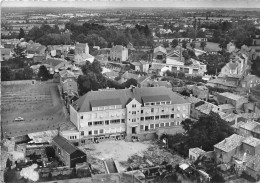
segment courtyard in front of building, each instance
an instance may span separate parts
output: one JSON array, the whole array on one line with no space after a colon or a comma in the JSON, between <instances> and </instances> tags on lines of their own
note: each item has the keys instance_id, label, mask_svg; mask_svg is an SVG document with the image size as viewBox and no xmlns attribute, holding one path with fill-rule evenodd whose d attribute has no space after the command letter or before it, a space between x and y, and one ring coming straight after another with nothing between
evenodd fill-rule
<instances>
[{"instance_id":1,"label":"courtyard in front of building","mask_svg":"<svg viewBox=\"0 0 260 183\"><path fill-rule=\"evenodd\" d=\"M128 171L132 169L143 169L164 164L170 164L174 168L178 164L184 160L184 158L175 153L171 153L167 148L166 150L161 142L155 141L133 142L128 142L121 140L117 141L103 141L99 143L88 144L80 147L87 155L88 162L90 163L95 173L105 173L105 169L104 160L112 158L115 162L118 162L118 168L119 172Z\"/></svg>"}]
</instances>

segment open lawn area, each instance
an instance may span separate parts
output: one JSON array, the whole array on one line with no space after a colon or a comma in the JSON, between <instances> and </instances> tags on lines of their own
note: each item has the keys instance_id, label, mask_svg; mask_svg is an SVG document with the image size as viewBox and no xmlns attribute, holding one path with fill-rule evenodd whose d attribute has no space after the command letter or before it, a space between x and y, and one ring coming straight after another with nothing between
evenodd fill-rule
<instances>
[{"instance_id":1,"label":"open lawn area","mask_svg":"<svg viewBox=\"0 0 260 183\"><path fill-rule=\"evenodd\" d=\"M62 104L56 83L52 83L50 80L46 82L40 82L36 84L23 84L3 85L1 86L2 92L2 119L3 129L4 135L10 137L23 135L34 132L50 130L58 128L59 123L70 125L72 125L68 120L64 112L64 105ZM14 121L16 117L20 117L24 118L24 121Z\"/></svg>"},{"instance_id":2,"label":"open lawn area","mask_svg":"<svg viewBox=\"0 0 260 183\"><path fill-rule=\"evenodd\" d=\"M103 160L112 158L119 163L120 167L119 166L119 171L124 171L130 166L134 168L137 166L142 167L148 166L146 159L155 165L158 165L165 161L173 165L174 166L183 160L183 158L176 154L172 154L168 151L160 146L157 142L153 141L135 142L127 142L122 140L120 141L104 141L97 144L90 144L80 147L83 150L87 153L88 159L92 166L92 168L96 169L100 172L105 172L105 168L103 164Z\"/></svg>"}]
</instances>

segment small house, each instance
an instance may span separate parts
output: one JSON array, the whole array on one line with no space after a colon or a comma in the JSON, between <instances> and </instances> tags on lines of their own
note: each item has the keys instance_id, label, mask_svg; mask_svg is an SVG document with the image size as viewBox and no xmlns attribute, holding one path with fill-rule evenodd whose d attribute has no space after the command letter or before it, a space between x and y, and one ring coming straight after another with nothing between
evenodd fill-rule
<instances>
[{"instance_id":1,"label":"small house","mask_svg":"<svg viewBox=\"0 0 260 183\"><path fill-rule=\"evenodd\" d=\"M73 144L63 137L59 135L55 137L54 137L52 141L52 145L53 145L55 151L55 155L59 157L59 158L65 165L71 167L69 168L73 168L79 163L83 163L87 161L87 155L82 151L73 145Z\"/></svg>"}]
</instances>

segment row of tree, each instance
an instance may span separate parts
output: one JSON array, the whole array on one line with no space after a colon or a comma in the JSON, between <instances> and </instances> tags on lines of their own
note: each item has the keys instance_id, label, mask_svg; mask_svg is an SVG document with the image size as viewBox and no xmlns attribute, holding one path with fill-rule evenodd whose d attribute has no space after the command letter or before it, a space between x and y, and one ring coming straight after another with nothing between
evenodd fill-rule
<instances>
[{"instance_id":1,"label":"row of tree","mask_svg":"<svg viewBox=\"0 0 260 183\"><path fill-rule=\"evenodd\" d=\"M226 49L227 45L230 41L234 41L235 45L239 48L243 45L251 46L253 42L253 37L258 33L253 22L254 21L237 20L239 21L233 22L226 22L228 21L215 23L210 24L211 28L214 28L213 36L211 41L218 43L219 43L219 47L223 49ZM207 28L206 24L204 27Z\"/></svg>"},{"instance_id":2,"label":"row of tree","mask_svg":"<svg viewBox=\"0 0 260 183\"><path fill-rule=\"evenodd\" d=\"M134 79L130 79L128 80L124 83L120 84L117 82L109 79L103 76L102 72L102 68L99 62L95 60L93 63L91 63L87 61L85 65L82 66L82 70L83 74L78 77L77 81L79 88L79 94L82 95L83 95L91 90L96 91L99 89L103 89L108 87L111 88L121 89L128 88L132 85L135 86L137 86L137 81Z\"/></svg>"},{"instance_id":3,"label":"row of tree","mask_svg":"<svg viewBox=\"0 0 260 183\"><path fill-rule=\"evenodd\" d=\"M118 30L117 28L113 27L105 27L105 26L93 23L85 23L82 25L80 25L72 23L68 23L64 26L72 32L72 39L77 41L80 42L88 42L91 46L95 45L97 46L106 47L107 46L111 48L112 44L117 45L125 45L125 46L130 42L135 45L138 46L151 46L153 45L153 41L151 31L147 25L144 26L140 25L136 25L135 28L127 28L124 30Z\"/></svg>"},{"instance_id":4,"label":"row of tree","mask_svg":"<svg viewBox=\"0 0 260 183\"><path fill-rule=\"evenodd\" d=\"M23 68L24 69L12 70L11 69L11 68L7 66L2 66L1 69L1 81L5 81L20 80L29 80L33 78L33 70L29 67L28 66Z\"/></svg>"}]
</instances>

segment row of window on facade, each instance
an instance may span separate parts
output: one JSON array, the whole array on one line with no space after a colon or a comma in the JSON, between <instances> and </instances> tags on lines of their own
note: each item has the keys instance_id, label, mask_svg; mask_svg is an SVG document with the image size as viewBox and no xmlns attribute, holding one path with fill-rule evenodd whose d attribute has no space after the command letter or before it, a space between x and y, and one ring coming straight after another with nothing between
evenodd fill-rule
<instances>
[{"instance_id":1,"label":"row of window on facade","mask_svg":"<svg viewBox=\"0 0 260 183\"><path fill-rule=\"evenodd\" d=\"M140 130L144 130L148 131L150 129L154 129L162 127L168 127L177 125L181 125L181 122L179 121L175 122L168 122L152 124L144 125L140 125ZM86 133L83 131L81 132L81 136L90 135L88 136L94 135L98 135L108 133L107 131L106 133L104 129L98 129L96 130L90 130L89 129L88 134L84 134ZM116 129L115 128L114 133L119 132L123 132L124 130L120 128L121 129ZM108 132L111 133L111 131ZM70 139L72 139L71 137Z\"/></svg>"},{"instance_id":2,"label":"row of window on facade","mask_svg":"<svg viewBox=\"0 0 260 183\"><path fill-rule=\"evenodd\" d=\"M178 118L182 117L180 115L181 114L177 114L175 117L175 114L171 114L169 115L160 115L152 116L140 117L141 122L142 121L158 120L163 119L168 119L172 118L172 119L177 117ZM132 120L132 122L136 122L136 117L135 119L134 117ZM187 116L184 114L182 114L182 116L184 118ZM137 120L139 120L139 118L137 118ZM131 120L130 118L129 121Z\"/></svg>"},{"instance_id":3,"label":"row of window on facade","mask_svg":"<svg viewBox=\"0 0 260 183\"><path fill-rule=\"evenodd\" d=\"M145 110L146 114L147 113L153 112L151 113L156 112L167 112L167 109L169 108L161 108L163 109L156 108L153 108ZM138 111L132 111L133 116L134 114L138 114L135 112L140 112ZM178 105L177 110L178 111L182 110L181 109ZM186 108L184 105L182 109L183 109L185 112ZM172 109L168 109L174 111L176 110L174 108L170 108ZM141 110L141 114L145 113L144 112L144 110ZM128 112L131 113L131 111Z\"/></svg>"},{"instance_id":4,"label":"row of window on facade","mask_svg":"<svg viewBox=\"0 0 260 183\"><path fill-rule=\"evenodd\" d=\"M175 114L171 114L169 115L160 115L152 116L140 117L141 122L142 121L158 120L163 119L168 119L173 118L171 119L178 117L176 118L181 118L181 115L179 114L178 113L175 117ZM103 124L107 125L114 124L125 123L125 119L113 119L113 120L97 121L92 122L88 122L88 126L91 126L94 125L92 126L105 125ZM132 118L134 119L130 119L128 120L132 122L136 122L136 121L140 119L139 118ZM187 116L184 114L182 114L182 117L184 118Z\"/></svg>"},{"instance_id":5,"label":"row of window on facade","mask_svg":"<svg viewBox=\"0 0 260 183\"><path fill-rule=\"evenodd\" d=\"M182 71L186 73L189 73L189 70L192 69L193 71L194 72L198 72L199 70L200 69L196 68L191 69L193 68L187 68L181 67L180 66L179 71ZM178 68L176 67L172 67L172 71L178 71Z\"/></svg>"},{"instance_id":6,"label":"row of window on facade","mask_svg":"<svg viewBox=\"0 0 260 183\"><path fill-rule=\"evenodd\" d=\"M117 109L122 109L122 105L112 105L110 106L106 106L92 107L92 111L104 110Z\"/></svg>"},{"instance_id":7,"label":"row of window on facade","mask_svg":"<svg viewBox=\"0 0 260 183\"><path fill-rule=\"evenodd\" d=\"M162 105L171 104L171 101L162 101L158 102L147 102L143 105L145 106L156 105Z\"/></svg>"},{"instance_id":8,"label":"row of window on facade","mask_svg":"<svg viewBox=\"0 0 260 183\"><path fill-rule=\"evenodd\" d=\"M140 130L142 131L146 131L151 130L162 127L166 127L181 125L181 122L179 121L177 122L170 122L160 123L145 125L140 125Z\"/></svg>"},{"instance_id":9,"label":"row of window on facade","mask_svg":"<svg viewBox=\"0 0 260 183\"><path fill-rule=\"evenodd\" d=\"M156 108L146 109L145 111L146 113L153 112L167 112L168 108L166 106L165 108L159 109L160 108ZM177 106L177 109L173 108L169 108L169 110L176 111L180 111L181 109L181 107L179 106ZM123 114L118 113L116 114L112 113L111 115L110 113L111 117L123 115L123 116L126 114L122 113ZM128 112L130 113L132 112L132 114L138 114L136 113L140 111L130 111ZM98 113L94 114L92 114L93 116L91 117L98 117ZM102 114L99 114L99 117L103 117L106 115ZM184 106L183 105L182 110L186 110L186 107ZM141 110L141 114L145 113L144 112L144 110ZM90 117L90 115L88 115L87 118L88 120ZM81 116L81 119L84 119L84 116Z\"/></svg>"},{"instance_id":10,"label":"row of window on facade","mask_svg":"<svg viewBox=\"0 0 260 183\"><path fill-rule=\"evenodd\" d=\"M86 136L87 135L91 136L89 135L96 135L103 134L108 133L106 134L119 132L123 132L126 130L119 128L117 129L116 127L112 133L111 130L105 132L105 130L104 129L90 130L89 129L88 134L84 134L86 133L83 131L81 132L81 136Z\"/></svg>"},{"instance_id":11,"label":"row of window on facade","mask_svg":"<svg viewBox=\"0 0 260 183\"><path fill-rule=\"evenodd\" d=\"M125 119L112 119L114 120L110 120L100 121L88 122L88 126L92 126L93 125L94 126L103 125L106 124L104 125L115 124L119 124L121 121L121 123L125 123Z\"/></svg>"}]
</instances>

